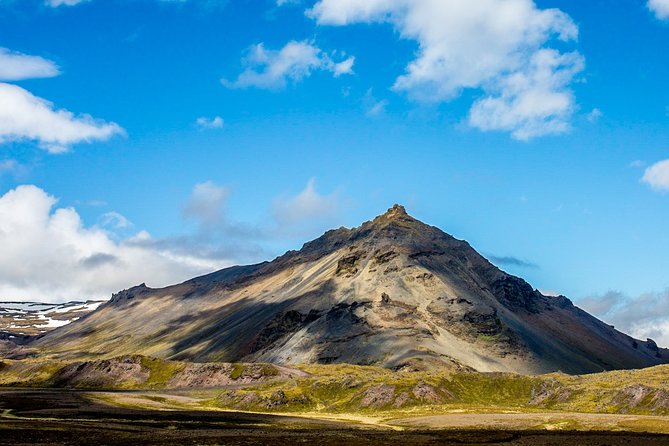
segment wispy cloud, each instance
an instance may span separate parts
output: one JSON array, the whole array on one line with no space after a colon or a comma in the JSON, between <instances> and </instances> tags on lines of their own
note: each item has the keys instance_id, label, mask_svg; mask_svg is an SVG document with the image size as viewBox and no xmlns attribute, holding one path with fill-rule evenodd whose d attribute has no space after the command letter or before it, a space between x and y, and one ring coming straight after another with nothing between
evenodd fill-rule
<instances>
[{"instance_id":1,"label":"wispy cloud","mask_svg":"<svg viewBox=\"0 0 669 446\"><path fill-rule=\"evenodd\" d=\"M603 113L599 108L595 108L585 116L589 123L595 123L599 121L602 117Z\"/></svg>"},{"instance_id":2,"label":"wispy cloud","mask_svg":"<svg viewBox=\"0 0 669 446\"><path fill-rule=\"evenodd\" d=\"M220 116L216 116L212 118L202 117L197 118L196 123L197 126L202 129L221 129L224 125L224 120Z\"/></svg>"},{"instance_id":3,"label":"wispy cloud","mask_svg":"<svg viewBox=\"0 0 669 446\"><path fill-rule=\"evenodd\" d=\"M108 227L115 229L126 229L131 227L134 225L126 217L119 213L114 211L111 211L106 213L101 216L100 221L101 226Z\"/></svg>"},{"instance_id":4,"label":"wispy cloud","mask_svg":"<svg viewBox=\"0 0 669 446\"><path fill-rule=\"evenodd\" d=\"M645 183L655 190L662 192L669 192L669 159L666 160L660 161L648 167L645 171L641 181Z\"/></svg>"},{"instance_id":5,"label":"wispy cloud","mask_svg":"<svg viewBox=\"0 0 669 446\"><path fill-rule=\"evenodd\" d=\"M19 164L16 160L12 159L6 159L4 160L0 160L0 174L4 173L5 172L10 172L15 170L18 168Z\"/></svg>"},{"instance_id":6,"label":"wispy cloud","mask_svg":"<svg viewBox=\"0 0 669 446\"><path fill-rule=\"evenodd\" d=\"M228 188L220 186L211 181L207 181L195 185L189 199L183 209L183 214L186 218L195 220L200 226L211 226L220 225L225 219L225 209L230 192Z\"/></svg>"},{"instance_id":7,"label":"wispy cloud","mask_svg":"<svg viewBox=\"0 0 669 446\"><path fill-rule=\"evenodd\" d=\"M246 69L233 81L221 79L223 85L229 88L246 88L251 87L274 90L285 88L288 82L298 82L309 76L315 71L329 71L335 77L346 74L351 74L355 58L351 56L340 61L336 62L319 48L307 41L290 41L282 48L278 50L268 50L263 43L252 46L243 60Z\"/></svg>"},{"instance_id":8,"label":"wispy cloud","mask_svg":"<svg viewBox=\"0 0 669 446\"><path fill-rule=\"evenodd\" d=\"M669 19L669 0L648 0L648 7L655 15L659 19L664 20Z\"/></svg>"},{"instance_id":9,"label":"wispy cloud","mask_svg":"<svg viewBox=\"0 0 669 446\"><path fill-rule=\"evenodd\" d=\"M539 265L535 263L526 260L511 256L500 256L490 255L489 260L493 263L498 266L510 266L524 268L538 269Z\"/></svg>"},{"instance_id":10,"label":"wispy cloud","mask_svg":"<svg viewBox=\"0 0 669 446\"><path fill-rule=\"evenodd\" d=\"M73 6L90 1L91 0L45 0L45 4L51 7L68 6Z\"/></svg>"},{"instance_id":11,"label":"wispy cloud","mask_svg":"<svg viewBox=\"0 0 669 446\"><path fill-rule=\"evenodd\" d=\"M379 99L375 97L371 88L367 90L367 91L363 99L363 106L365 110L365 114L370 117L376 117L384 114L388 105L388 101L384 99Z\"/></svg>"}]
</instances>

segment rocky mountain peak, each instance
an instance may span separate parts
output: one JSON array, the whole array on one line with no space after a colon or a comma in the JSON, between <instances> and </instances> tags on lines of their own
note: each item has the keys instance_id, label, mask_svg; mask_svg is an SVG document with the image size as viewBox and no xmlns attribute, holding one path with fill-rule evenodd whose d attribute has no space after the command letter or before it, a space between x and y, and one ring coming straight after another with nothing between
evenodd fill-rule
<instances>
[{"instance_id":1,"label":"rocky mountain peak","mask_svg":"<svg viewBox=\"0 0 669 446\"><path fill-rule=\"evenodd\" d=\"M392 218L398 216L404 216L408 215L404 206L399 204L395 204L391 207L387 211L384 215L388 218Z\"/></svg>"},{"instance_id":2,"label":"rocky mountain peak","mask_svg":"<svg viewBox=\"0 0 669 446\"><path fill-rule=\"evenodd\" d=\"M404 206L398 204L394 204L391 208L388 209L385 213L378 216L371 222L377 226L386 224L391 223L404 221L409 222L414 221L419 222L408 214ZM365 226L363 223L363 227Z\"/></svg>"}]
</instances>

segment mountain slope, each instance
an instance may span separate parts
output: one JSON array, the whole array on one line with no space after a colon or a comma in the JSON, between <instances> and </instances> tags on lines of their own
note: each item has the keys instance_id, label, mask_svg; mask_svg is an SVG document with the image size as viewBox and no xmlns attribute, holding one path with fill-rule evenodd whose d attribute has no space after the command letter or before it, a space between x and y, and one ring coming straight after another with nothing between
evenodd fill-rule
<instances>
[{"instance_id":1,"label":"mountain slope","mask_svg":"<svg viewBox=\"0 0 669 446\"><path fill-rule=\"evenodd\" d=\"M401 206L394 206L385 214L354 229L338 228L270 262L226 269L163 289L150 289L143 285L120 292L96 311L78 321L47 334L32 345L46 353L69 358L109 357L125 354L141 354L173 359L288 363L339 363L372 364L387 367L420 367L441 366L482 371L508 371L533 374L560 370L573 374L615 369L644 367L669 361L669 352L648 341L632 339L577 308L566 297L545 297L522 280L496 268L466 243L410 217Z\"/></svg>"}]
</instances>

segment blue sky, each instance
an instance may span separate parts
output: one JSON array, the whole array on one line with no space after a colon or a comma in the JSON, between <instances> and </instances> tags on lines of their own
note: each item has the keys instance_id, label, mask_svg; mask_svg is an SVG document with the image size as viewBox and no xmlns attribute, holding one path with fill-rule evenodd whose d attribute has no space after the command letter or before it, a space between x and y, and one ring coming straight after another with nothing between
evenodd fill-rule
<instances>
[{"instance_id":1,"label":"blue sky","mask_svg":"<svg viewBox=\"0 0 669 446\"><path fill-rule=\"evenodd\" d=\"M0 299L53 300L106 296L111 291L145 281L150 285L165 285L214 268L272 258L333 226L357 226L399 201L415 216L469 242L505 270L521 276L543 291L562 293L635 334L669 338L669 323L656 317L669 307L669 164L669 110L667 46L669 42L669 3L665 0L532 1L528 0L429 1L395 0L248 1L70 0L0 0L0 123L0 234L7 249L0 256ZM629 308L642 300L649 312L630 321Z\"/></svg>"}]
</instances>

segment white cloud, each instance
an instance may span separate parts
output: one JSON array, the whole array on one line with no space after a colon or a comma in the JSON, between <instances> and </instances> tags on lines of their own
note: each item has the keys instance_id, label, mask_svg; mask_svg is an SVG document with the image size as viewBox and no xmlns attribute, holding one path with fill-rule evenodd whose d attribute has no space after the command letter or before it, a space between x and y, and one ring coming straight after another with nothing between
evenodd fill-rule
<instances>
[{"instance_id":1,"label":"white cloud","mask_svg":"<svg viewBox=\"0 0 669 446\"><path fill-rule=\"evenodd\" d=\"M72 144L97 140L105 140L124 131L116 124L96 120L87 115L76 116L67 110L55 109L52 103L35 96L28 91L16 85L0 82L0 144L15 141L34 141L42 148L52 153L61 153L67 151ZM37 56L31 56L0 48L0 81L13 81L34 78L52 77L59 74L59 68L52 62Z\"/></svg>"},{"instance_id":2,"label":"white cloud","mask_svg":"<svg viewBox=\"0 0 669 446\"><path fill-rule=\"evenodd\" d=\"M667 160L660 161L650 166L646 169L641 181L647 184L656 191L661 191L665 192L669 191L669 159Z\"/></svg>"},{"instance_id":3,"label":"white cloud","mask_svg":"<svg viewBox=\"0 0 669 446\"><path fill-rule=\"evenodd\" d=\"M582 58L576 53L561 54L553 50L544 49L536 52L528 66L512 75L504 76L498 79L498 95L478 100L472 106L469 119L470 125L485 131L496 130L509 131L515 139L526 140L543 135L565 133L569 128L569 120L575 109L573 94L566 89L573 76L582 69Z\"/></svg>"},{"instance_id":4,"label":"white cloud","mask_svg":"<svg viewBox=\"0 0 669 446\"><path fill-rule=\"evenodd\" d=\"M38 56L33 56L11 51L5 48L0 48L0 81L15 81L34 78L47 78L56 76L60 74L58 66L53 62Z\"/></svg>"},{"instance_id":5,"label":"white cloud","mask_svg":"<svg viewBox=\"0 0 669 446\"><path fill-rule=\"evenodd\" d=\"M335 63L328 59L326 59L326 68L333 72L334 77L338 77L344 74L353 74L353 66L355 62L355 56L351 56L338 63Z\"/></svg>"},{"instance_id":6,"label":"white cloud","mask_svg":"<svg viewBox=\"0 0 669 446\"><path fill-rule=\"evenodd\" d=\"M116 123L108 123L94 119L87 115L76 116L67 110L55 109L52 103L33 95L26 90L18 86L0 82L0 143L25 140L37 142L40 147L52 153L61 153L67 151L72 144L97 140L104 140L124 132Z\"/></svg>"},{"instance_id":7,"label":"white cloud","mask_svg":"<svg viewBox=\"0 0 669 446\"><path fill-rule=\"evenodd\" d=\"M648 8L655 14L658 19L669 19L669 0L648 0Z\"/></svg>"},{"instance_id":8,"label":"white cloud","mask_svg":"<svg viewBox=\"0 0 669 446\"><path fill-rule=\"evenodd\" d=\"M216 116L213 118L201 117L197 118L196 123L197 126L203 129L216 129L224 127L224 120L220 116Z\"/></svg>"},{"instance_id":9,"label":"white cloud","mask_svg":"<svg viewBox=\"0 0 669 446\"><path fill-rule=\"evenodd\" d=\"M251 47L248 54L243 61L246 68L233 82L222 78L221 83L228 88L243 88L254 87L264 89L283 89L289 81L298 82L318 70L329 71L336 77L345 74L351 74L354 61L354 57L349 57L339 62L335 62L319 48L307 42L290 41L280 50L267 50L262 42Z\"/></svg>"},{"instance_id":10,"label":"white cloud","mask_svg":"<svg viewBox=\"0 0 669 446\"><path fill-rule=\"evenodd\" d=\"M481 0L474 2L467 0L367 0L320 0L307 14L317 20L319 24L343 26L355 23L390 23L403 38L417 41L419 46L416 58L408 64L405 73L397 78L393 88L406 93L415 100L423 102L439 102L453 100L465 89L481 90L484 96L473 104L469 119L470 125L484 130L510 131L515 138L522 139L566 131L575 108L575 101L569 87L575 75L583 69L583 59L577 52L561 53L545 46L554 39L566 42L576 40L579 31L569 16L557 9L538 9L532 0Z\"/></svg>"},{"instance_id":11,"label":"white cloud","mask_svg":"<svg viewBox=\"0 0 669 446\"><path fill-rule=\"evenodd\" d=\"M273 209L273 214L277 227L276 232L287 236L318 235L324 230L332 228L332 224L338 219L342 206L340 199L336 193L325 195L318 193L315 187L315 179L311 178L304 189L296 195L291 197L279 197L274 200Z\"/></svg>"},{"instance_id":12,"label":"white cloud","mask_svg":"<svg viewBox=\"0 0 669 446\"><path fill-rule=\"evenodd\" d=\"M222 224L225 218L224 211L230 192L228 188L220 186L211 181L207 181L195 185L187 203L184 206L183 213L186 218L192 219L202 226L213 226Z\"/></svg>"},{"instance_id":13,"label":"white cloud","mask_svg":"<svg viewBox=\"0 0 669 446\"><path fill-rule=\"evenodd\" d=\"M66 300L110 297L110 293L144 282L151 286L165 286L229 265L224 259L203 256L162 246L147 233L142 231L130 238L116 242L110 233L97 226L86 227L74 208L56 208L57 200L35 185L19 186L0 197L0 300Z\"/></svg>"},{"instance_id":14,"label":"white cloud","mask_svg":"<svg viewBox=\"0 0 669 446\"><path fill-rule=\"evenodd\" d=\"M625 295L619 292L609 292L602 296L589 297L576 302L578 306L607 322L613 324L618 329L638 339L653 338L660 346L669 347L669 289L662 292L646 293L634 298Z\"/></svg>"}]
</instances>

